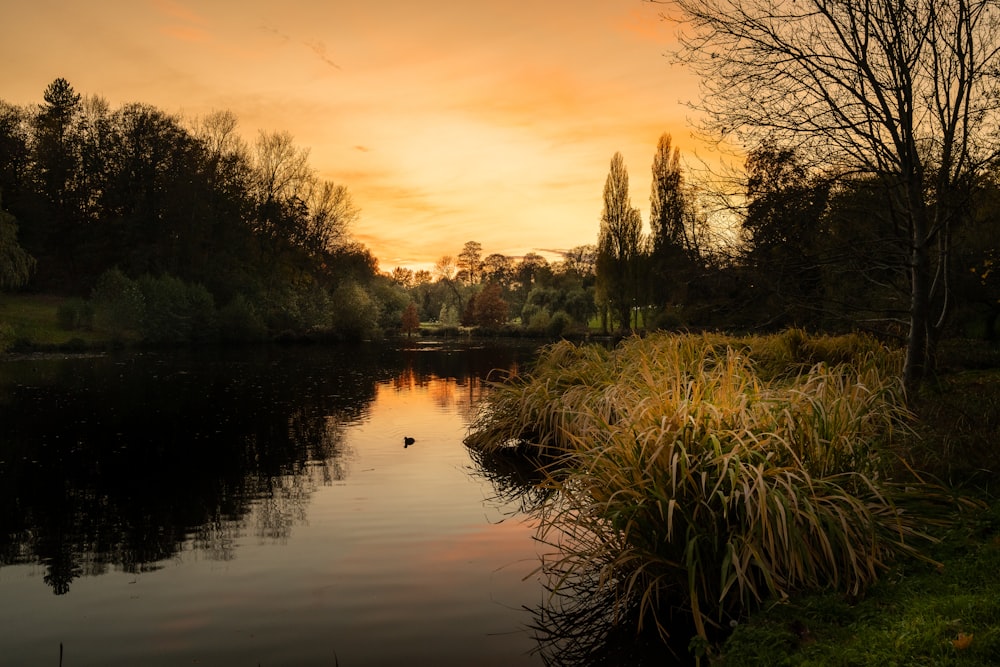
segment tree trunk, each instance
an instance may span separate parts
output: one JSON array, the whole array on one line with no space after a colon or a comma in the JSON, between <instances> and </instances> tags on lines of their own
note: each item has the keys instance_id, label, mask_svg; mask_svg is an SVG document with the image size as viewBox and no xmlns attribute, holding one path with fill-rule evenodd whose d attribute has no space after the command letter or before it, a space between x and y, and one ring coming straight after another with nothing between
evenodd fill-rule
<instances>
[{"instance_id":1,"label":"tree trunk","mask_svg":"<svg viewBox=\"0 0 1000 667\"><path fill-rule=\"evenodd\" d=\"M930 324L930 263L928 239L928 223L927 212L918 182L910 184L909 191L910 223L911 227L910 274L910 323L903 372L903 382L908 401L912 401L919 389L925 373L928 355L928 331Z\"/></svg>"}]
</instances>

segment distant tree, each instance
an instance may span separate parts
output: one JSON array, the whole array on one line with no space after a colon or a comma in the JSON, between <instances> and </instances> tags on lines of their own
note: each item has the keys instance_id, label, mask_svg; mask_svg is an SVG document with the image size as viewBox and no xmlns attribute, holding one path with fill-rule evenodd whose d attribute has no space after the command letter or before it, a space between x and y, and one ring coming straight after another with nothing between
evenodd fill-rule
<instances>
[{"instance_id":1,"label":"distant tree","mask_svg":"<svg viewBox=\"0 0 1000 667\"><path fill-rule=\"evenodd\" d=\"M73 203L72 188L79 164L79 151L73 135L73 126L80 107L81 97L64 78L56 78L43 92L44 104L40 105L34 118L33 171L40 186L40 199L44 202L45 210L39 212L35 219L25 222L36 228L29 233L52 259L43 268L67 274L73 274L74 251L78 249L80 242Z\"/></svg>"},{"instance_id":2,"label":"distant tree","mask_svg":"<svg viewBox=\"0 0 1000 667\"><path fill-rule=\"evenodd\" d=\"M407 288L414 286L415 282L414 273L411 269L397 266L393 270L390 275L390 279L396 284L402 287Z\"/></svg>"},{"instance_id":3,"label":"distant tree","mask_svg":"<svg viewBox=\"0 0 1000 667\"><path fill-rule=\"evenodd\" d=\"M574 247L563 253L563 272L574 274L584 282L596 275L597 253L597 246L588 244Z\"/></svg>"},{"instance_id":4,"label":"distant tree","mask_svg":"<svg viewBox=\"0 0 1000 667\"><path fill-rule=\"evenodd\" d=\"M652 180L650 200L650 274L652 297L659 306L678 301L683 293L681 286L690 280L692 271L687 230L690 210L683 188L683 178L680 165L680 149L671 145L671 135L664 133L659 139L652 166Z\"/></svg>"},{"instance_id":5,"label":"distant tree","mask_svg":"<svg viewBox=\"0 0 1000 667\"><path fill-rule=\"evenodd\" d=\"M612 158L610 170L604 187L603 208L598 240L597 283L599 295L606 301L605 307L610 309L621 328L626 330L632 327L632 313L637 295L637 269L643 242L641 227L641 217L638 209L632 207L628 189L628 176L622 154L617 151Z\"/></svg>"},{"instance_id":6,"label":"distant tree","mask_svg":"<svg viewBox=\"0 0 1000 667\"><path fill-rule=\"evenodd\" d=\"M401 329L409 337L415 332L419 331L420 325L420 320L416 304L410 301L403 312L401 323Z\"/></svg>"},{"instance_id":7,"label":"distant tree","mask_svg":"<svg viewBox=\"0 0 1000 667\"><path fill-rule=\"evenodd\" d=\"M321 257L350 240L349 227L359 218L359 212L346 186L327 181L319 181L310 175L304 184L305 193L304 200L308 213L302 219L302 227L296 231L294 238L297 245L314 257Z\"/></svg>"},{"instance_id":8,"label":"distant tree","mask_svg":"<svg viewBox=\"0 0 1000 667\"><path fill-rule=\"evenodd\" d=\"M0 101L0 192L6 199L8 205L18 200L27 185L28 171L31 159L29 144L28 114L22 108Z\"/></svg>"},{"instance_id":9,"label":"distant tree","mask_svg":"<svg viewBox=\"0 0 1000 667\"><path fill-rule=\"evenodd\" d=\"M458 256L457 266L466 283L469 284L476 284L481 281L483 263L482 258L482 247L480 243L473 241L465 242L462 252Z\"/></svg>"},{"instance_id":10,"label":"distant tree","mask_svg":"<svg viewBox=\"0 0 1000 667\"><path fill-rule=\"evenodd\" d=\"M452 295L454 296L456 304L456 312L461 313L464 309L464 300L457 284L458 272L457 264L454 257L449 255L446 255L441 257L435 265L434 272L437 277L439 282L447 286Z\"/></svg>"},{"instance_id":11,"label":"distant tree","mask_svg":"<svg viewBox=\"0 0 1000 667\"><path fill-rule=\"evenodd\" d=\"M506 323L509 317L509 304L503 299L501 287L496 284L490 284L485 286L476 297L475 304L475 323L480 326L488 328L496 328Z\"/></svg>"},{"instance_id":12,"label":"distant tree","mask_svg":"<svg viewBox=\"0 0 1000 667\"><path fill-rule=\"evenodd\" d=\"M487 256L483 261L483 267L482 271L483 281L499 284L504 289L508 289L512 282L514 273L513 264L510 258L502 254L494 253Z\"/></svg>"}]
</instances>

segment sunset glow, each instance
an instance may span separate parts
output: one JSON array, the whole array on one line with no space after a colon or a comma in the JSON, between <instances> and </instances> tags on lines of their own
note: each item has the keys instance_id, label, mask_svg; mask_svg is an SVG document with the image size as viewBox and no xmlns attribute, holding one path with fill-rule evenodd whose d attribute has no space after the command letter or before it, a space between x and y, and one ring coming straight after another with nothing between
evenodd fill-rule
<instances>
[{"instance_id":1,"label":"sunset glow","mask_svg":"<svg viewBox=\"0 0 1000 667\"><path fill-rule=\"evenodd\" d=\"M298 145L310 149L310 161L321 177L347 186L362 212L353 234L378 257L382 271L398 266L427 269L444 254L458 254L466 240L480 241L484 254L548 253L596 241L603 184L613 152L623 153L631 176L633 204L647 214L650 167L658 136L669 131L683 152L694 152L683 103L695 94L692 77L663 58L675 28L660 19L661 7L638 0L582 0L569 4L519 0L458 4L447 0L265 3L261 0L198 3L170 0L111 1L95 4L42 1L8 4L0 33L0 57L8 64L0 75L0 100L21 105L40 103L43 89L56 77L65 77L82 95L102 95L112 106L141 101L190 119L221 109L236 113L243 135L252 141L259 130L289 130Z\"/></svg>"}]
</instances>

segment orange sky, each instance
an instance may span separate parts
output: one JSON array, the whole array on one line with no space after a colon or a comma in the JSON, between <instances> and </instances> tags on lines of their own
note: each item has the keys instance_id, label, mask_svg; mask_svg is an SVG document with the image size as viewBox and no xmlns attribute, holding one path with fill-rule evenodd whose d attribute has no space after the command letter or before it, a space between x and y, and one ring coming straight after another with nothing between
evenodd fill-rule
<instances>
[{"instance_id":1,"label":"orange sky","mask_svg":"<svg viewBox=\"0 0 1000 667\"><path fill-rule=\"evenodd\" d=\"M101 94L114 108L125 102L145 102L189 119L216 110L233 110L250 141L261 130L289 130L298 145L310 149L310 164L325 178L347 186L362 214L352 233L378 257L382 271L398 266L427 269L444 254L457 255L466 241L480 241L485 255L496 252L512 256L596 242L603 186L613 152L621 150L629 170L633 204L647 216L651 162L659 135L668 131L685 154L695 152L682 101L693 97L693 78L663 57L675 27L658 19L661 8L638 0L484 0L462 3L451 0L288 0L284 1L100 0L94 2L34 1L5 3L0 35L0 98L12 104L39 104L43 89L56 77L65 77L82 95Z\"/></svg>"}]
</instances>

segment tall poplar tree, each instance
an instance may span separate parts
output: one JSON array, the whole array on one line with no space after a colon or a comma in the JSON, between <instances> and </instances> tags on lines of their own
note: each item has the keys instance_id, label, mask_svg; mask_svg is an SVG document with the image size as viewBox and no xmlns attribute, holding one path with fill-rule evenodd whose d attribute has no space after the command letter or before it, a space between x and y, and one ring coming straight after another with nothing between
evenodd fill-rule
<instances>
[{"instance_id":1,"label":"tall poplar tree","mask_svg":"<svg viewBox=\"0 0 1000 667\"><path fill-rule=\"evenodd\" d=\"M650 262L653 299L660 306L677 299L682 292L678 287L687 280L690 267L686 225L689 208L684 194L679 148L672 146L671 136L665 132L659 139L653 161L650 202Z\"/></svg>"},{"instance_id":2,"label":"tall poplar tree","mask_svg":"<svg viewBox=\"0 0 1000 667\"><path fill-rule=\"evenodd\" d=\"M611 312L621 329L626 330L632 327L632 311L638 295L638 264L641 254L643 240L640 211L632 207L629 192L629 179L623 156L617 151L612 158L603 193L603 204L598 239L597 280L596 290L602 312Z\"/></svg>"}]
</instances>

